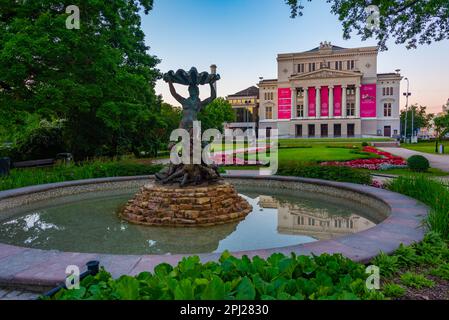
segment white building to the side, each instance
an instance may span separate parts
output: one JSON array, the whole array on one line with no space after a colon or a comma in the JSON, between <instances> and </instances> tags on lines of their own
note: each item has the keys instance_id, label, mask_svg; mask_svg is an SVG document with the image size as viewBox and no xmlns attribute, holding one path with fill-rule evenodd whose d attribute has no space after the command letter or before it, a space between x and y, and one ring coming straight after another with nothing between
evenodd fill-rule
<instances>
[{"instance_id":1,"label":"white building to the side","mask_svg":"<svg viewBox=\"0 0 449 320\"><path fill-rule=\"evenodd\" d=\"M300 137L359 137L380 136L395 137L400 135L400 84L402 77L398 72L386 73L377 73L377 63L378 47L343 48L324 42L318 47L309 51L299 53L279 54L277 58L278 68L278 79L262 80L259 84L259 129L278 129L279 136Z\"/></svg>"}]
</instances>

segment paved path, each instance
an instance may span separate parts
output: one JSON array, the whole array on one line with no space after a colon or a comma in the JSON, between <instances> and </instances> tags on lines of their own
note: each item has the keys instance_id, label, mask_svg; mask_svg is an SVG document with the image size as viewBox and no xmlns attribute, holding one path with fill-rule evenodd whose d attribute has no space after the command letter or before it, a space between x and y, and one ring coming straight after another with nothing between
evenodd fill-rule
<instances>
[{"instance_id":1,"label":"paved path","mask_svg":"<svg viewBox=\"0 0 449 320\"><path fill-rule=\"evenodd\" d=\"M403 148L394 148L387 147L383 148L379 148L382 150L388 152L406 159L414 155L421 155L425 157L429 160L431 167L436 168L449 173L449 155L441 155L425 153L407 149Z\"/></svg>"},{"instance_id":2,"label":"paved path","mask_svg":"<svg viewBox=\"0 0 449 320\"><path fill-rule=\"evenodd\" d=\"M0 300L34 300L38 298L39 294L30 292L1 288L0 289Z\"/></svg>"}]
</instances>

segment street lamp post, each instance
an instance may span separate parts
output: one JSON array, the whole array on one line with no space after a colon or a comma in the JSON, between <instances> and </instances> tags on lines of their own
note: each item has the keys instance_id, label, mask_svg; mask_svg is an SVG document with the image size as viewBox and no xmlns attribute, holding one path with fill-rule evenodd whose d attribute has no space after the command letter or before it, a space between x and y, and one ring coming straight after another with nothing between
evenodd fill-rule
<instances>
[{"instance_id":1,"label":"street lamp post","mask_svg":"<svg viewBox=\"0 0 449 320\"><path fill-rule=\"evenodd\" d=\"M407 140L407 129L408 111L408 99L411 94L409 91L409 79L407 78L403 79L407 81L407 92L403 93L404 96L406 96L406 102L405 115L404 132L404 142L408 141ZM412 132L413 130L413 117L412 119ZM413 136L413 133L412 134Z\"/></svg>"}]
</instances>

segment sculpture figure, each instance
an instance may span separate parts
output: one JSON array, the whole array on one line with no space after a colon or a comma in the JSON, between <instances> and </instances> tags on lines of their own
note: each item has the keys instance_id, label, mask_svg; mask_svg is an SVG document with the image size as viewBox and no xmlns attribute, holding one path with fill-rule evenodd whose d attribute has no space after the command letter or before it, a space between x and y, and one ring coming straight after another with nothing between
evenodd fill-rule
<instances>
[{"instance_id":1,"label":"sculpture figure","mask_svg":"<svg viewBox=\"0 0 449 320\"><path fill-rule=\"evenodd\" d=\"M210 74L206 72L198 73L197 69L193 67L187 72L183 70L173 71L164 74L163 79L169 84L171 95L183 106L182 119L180 124L180 128L187 130L191 138L190 159L192 159L193 146L193 122L197 121L199 112L206 106L216 99L215 81L221 80L219 74ZM174 183L178 183L183 187L193 184L197 185L205 183L215 182L221 178L216 165L209 165L202 163L201 165L197 164L180 164L176 165L172 164L167 168L156 174L156 181L163 184ZM209 83L211 91L211 96L205 100L201 101L199 97L199 85L204 85ZM189 97L185 98L178 94L174 86L175 83L188 86ZM170 152L174 145L169 146Z\"/></svg>"}]
</instances>

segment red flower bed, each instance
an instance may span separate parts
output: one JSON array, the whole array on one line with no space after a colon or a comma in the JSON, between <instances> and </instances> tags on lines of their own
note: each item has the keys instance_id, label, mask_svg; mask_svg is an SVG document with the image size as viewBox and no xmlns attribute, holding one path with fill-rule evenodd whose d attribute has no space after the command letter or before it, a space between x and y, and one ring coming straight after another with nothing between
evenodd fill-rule
<instances>
[{"instance_id":1,"label":"red flower bed","mask_svg":"<svg viewBox=\"0 0 449 320\"><path fill-rule=\"evenodd\" d=\"M381 151L373 147L363 147L363 152L373 153L382 156L382 158L374 159L360 159L342 162L335 161L331 162L322 162L321 165L326 166L342 166L354 168L362 168L372 170L379 170L383 167L393 166L406 166L407 164L403 158L395 156L387 152Z\"/></svg>"}]
</instances>

